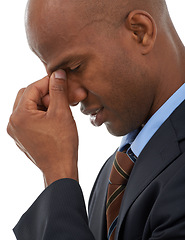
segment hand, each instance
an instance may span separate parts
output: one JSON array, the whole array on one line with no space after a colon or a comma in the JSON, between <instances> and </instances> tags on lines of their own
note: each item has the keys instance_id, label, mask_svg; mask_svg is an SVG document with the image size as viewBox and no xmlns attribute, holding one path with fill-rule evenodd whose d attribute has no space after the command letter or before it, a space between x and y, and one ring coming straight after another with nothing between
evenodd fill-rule
<instances>
[{"instance_id":1,"label":"hand","mask_svg":"<svg viewBox=\"0 0 185 240\"><path fill-rule=\"evenodd\" d=\"M10 118L7 129L8 133L15 141L19 147L40 169L44 175L46 186L59 179L64 178L72 178L78 181L78 171L77 167L78 151L78 135L76 125L74 120L68 103L67 92L66 75L63 70L58 70L49 77L46 77L32 84L25 89L20 90L15 101L13 112Z\"/></svg>"}]
</instances>

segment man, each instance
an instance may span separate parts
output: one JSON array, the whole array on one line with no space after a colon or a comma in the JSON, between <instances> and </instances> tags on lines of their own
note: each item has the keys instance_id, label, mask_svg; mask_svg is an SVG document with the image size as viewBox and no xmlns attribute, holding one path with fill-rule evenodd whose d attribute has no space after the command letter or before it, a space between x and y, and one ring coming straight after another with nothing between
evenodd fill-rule
<instances>
[{"instance_id":1,"label":"man","mask_svg":"<svg viewBox=\"0 0 185 240\"><path fill-rule=\"evenodd\" d=\"M74 106L81 102L81 112L90 115L92 124L99 126L104 123L110 133L116 136L128 135L124 138L119 150L121 151L129 144L128 152L134 157L134 164L126 186L116 223L112 232L108 232L108 239L145 240L185 239L185 173L185 101L185 52L184 47L177 34L170 19L164 0L119 0L115 1L103 0L86 1L62 0L30 0L26 12L26 28L29 45L45 65L48 75L19 92L16 99L13 112L8 125L8 132L14 139L19 147L43 172L46 189L21 219L14 230L18 240L49 239L55 240L68 239L107 239L107 224L105 209L110 174L115 156L115 154L106 162L97 179L90 198L89 213L89 221L87 218L82 194L78 182L78 170L77 166L78 152L78 136L75 122L70 111L69 105Z\"/></svg>"}]
</instances>

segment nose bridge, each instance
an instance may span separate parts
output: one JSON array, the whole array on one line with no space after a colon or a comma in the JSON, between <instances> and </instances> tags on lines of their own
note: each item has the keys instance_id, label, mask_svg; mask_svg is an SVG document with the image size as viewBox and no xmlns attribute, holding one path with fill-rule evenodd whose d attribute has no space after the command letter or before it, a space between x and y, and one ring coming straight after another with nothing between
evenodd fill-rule
<instances>
[{"instance_id":1,"label":"nose bridge","mask_svg":"<svg viewBox=\"0 0 185 240\"><path fill-rule=\"evenodd\" d=\"M81 85L79 81L68 80L68 100L70 105L73 106L77 105L80 102L84 100L87 96L87 90Z\"/></svg>"}]
</instances>

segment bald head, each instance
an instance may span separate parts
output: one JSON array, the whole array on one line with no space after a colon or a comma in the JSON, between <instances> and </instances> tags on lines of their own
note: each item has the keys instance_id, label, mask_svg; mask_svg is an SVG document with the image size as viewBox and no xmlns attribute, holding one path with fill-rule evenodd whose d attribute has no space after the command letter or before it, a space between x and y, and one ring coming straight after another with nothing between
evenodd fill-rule
<instances>
[{"instance_id":1,"label":"bald head","mask_svg":"<svg viewBox=\"0 0 185 240\"><path fill-rule=\"evenodd\" d=\"M32 50L40 57L40 51L41 50L37 51L38 48L42 47L42 43L40 41L40 33L46 34L42 42L47 38L47 33L50 32L53 36L63 34L63 38L65 38L65 35L69 34L75 35L75 31L79 32L89 25L94 25L95 30L101 34L102 32L106 32L108 36L112 35L112 30L119 27L124 24L127 17L130 12L136 9L147 11L154 18L157 23L162 21L164 27L165 22L169 22L169 17L166 5L165 0L114 0L116 1L108 0L69 0L29 0L28 3L25 17L26 21L26 31L28 39L29 44ZM58 28L53 27L54 24L58 26Z\"/></svg>"},{"instance_id":2,"label":"bald head","mask_svg":"<svg viewBox=\"0 0 185 240\"><path fill-rule=\"evenodd\" d=\"M43 12L47 20L47 12L53 10L53 16L57 14L61 14L61 20L65 16L70 17L70 14L78 14L78 18L80 18L84 21L90 21L102 19L109 22L113 24L119 24L129 12L135 9L138 9L147 11L158 17L164 15L166 10L166 5L165 0L116 0L115 1L109 0L77 0L79 1L73 0L68 1L64 0L29 0L28 3L26 13L26 24L29 24L30 17L33 20L36 15L41 15ZM52 19L49 20L52 21Z\"/></svg>"}]
</instances>

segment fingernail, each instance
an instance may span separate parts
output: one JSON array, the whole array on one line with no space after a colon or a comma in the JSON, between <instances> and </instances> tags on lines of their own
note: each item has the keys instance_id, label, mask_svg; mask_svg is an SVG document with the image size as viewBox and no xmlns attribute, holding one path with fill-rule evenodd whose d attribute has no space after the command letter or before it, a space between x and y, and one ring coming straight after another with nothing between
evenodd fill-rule
<instances>
[{"instance_id":1,"label":"fingernail","mask_svg":"<svg viewBox=\"0 0 185 240\"><path fill-rule=\"evenodd\" d=\"M65 71L60 69L60 70L55 71L54 74L55 78L59 79L63 79L66 80L67 79Z\"/></svg>"}]
</instances>

